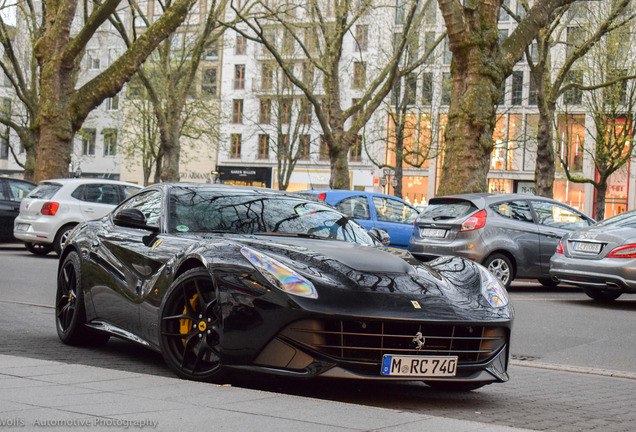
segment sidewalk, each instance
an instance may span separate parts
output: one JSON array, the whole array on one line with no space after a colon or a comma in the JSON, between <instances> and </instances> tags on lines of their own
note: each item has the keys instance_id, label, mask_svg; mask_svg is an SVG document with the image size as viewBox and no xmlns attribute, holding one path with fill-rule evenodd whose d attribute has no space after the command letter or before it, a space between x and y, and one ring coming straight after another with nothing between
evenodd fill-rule
<instances>
[{"instance_id":1,"label":"sidewalk","mask_svg":"<svg viewBox=\"0 0 636 432\"><path fill-rule=\"evenodd\" d=\"M188 431L192 430L257 432L276 431L370 431L501 432L523 431L518 429L424 415L394 410L370 407L212 384L100 368L27 358L0 355L0 430L89 430L93 431L122 430Z\"/></svg>"}]
</instances>

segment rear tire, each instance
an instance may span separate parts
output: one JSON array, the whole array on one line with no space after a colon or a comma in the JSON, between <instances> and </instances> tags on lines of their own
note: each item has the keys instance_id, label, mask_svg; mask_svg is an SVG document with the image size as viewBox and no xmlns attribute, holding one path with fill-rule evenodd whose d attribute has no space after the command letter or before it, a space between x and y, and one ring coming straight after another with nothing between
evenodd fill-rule
<instances>
[{"instance_id":1,"label":"rear tire","mask_svg":"<svg viewBox=\"0 0 636 432\"><path fill-rule=\"evenodd\" d=\"M595 300L601 302L610 302L616 299L621 296L622 292L614 290L601 289L597 288L583 288L586 295Z\"/></svg>"},{"instance_id":2,"label":"rear tire","mask_svg":"<svg viewBox=\"0 0 636 432\"><path fill-rule=\"evenodd\" d=\"M554 288L558 286L560 282L552 280L553 279L547 278L539 278L538 280L540 284L547 288Z\"/></svg>"},{"instance_id":3,"label":"rear tire","mask_svg":"<svg viewBox=\"0 0 636 432\"><path fill-rule=\"evenodd\" d=\"M483 265L503 284L506 289L508 289L514 277L514 269L511 260L505 255L498 253L496 253L491 255L485 260Z\"/></svg>"},{"instance_id":4,"label":"rear tire","mask_svg":"<svg viewBox=\"0 0 636 432\"><path fill-rule=\"evenodd\" d=\"M46 244L36 243L25 242L25 246L28 251L36 255L41 256L47 255L47 254L53 250L53 245Z\"/></svg>"},{"instance_id":5,"label":"rear tire","mask_svg":"<svg viewBox=\"0 0 636 432\"><path fill-rule=\"evenodd\" d=\"M443 381L424 381L424 383L435 390L439 391L454 392L465 392L475 390L482 387L488 383L480 382L465 382Z\"/></svg>"},{"instance_id":6,"label":"rear tire","mask_svg":"<svg viewBox=\"0 0 636 432\"><path fill-rule=\"evenodd\" d=\"M84 295L81 284L81 267L80 258L76 251L72 251L65 258L58 273L55 309L56 328L59 337L62 342L69 345L87 345L96 346L106 343L110 337L110 335L89 329L85 326L86 318L84 299Z\"/></svg>"}]
</instances>

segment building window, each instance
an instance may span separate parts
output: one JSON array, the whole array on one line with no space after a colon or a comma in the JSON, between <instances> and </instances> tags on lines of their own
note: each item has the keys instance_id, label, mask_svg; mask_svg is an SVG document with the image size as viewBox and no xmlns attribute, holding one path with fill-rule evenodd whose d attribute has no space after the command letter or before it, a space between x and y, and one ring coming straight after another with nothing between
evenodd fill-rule
<instances>
[{"instance_id":1,"label":"building window","mask_svg":"<svg viewBox=\"0 0 636 432\"><path fill-rule=\"evenodd\" d=\"M232 119L232 123L237 124L241 124L242 122L243 108L243 99L234 99L233 102Z\"/></svg>"},{"instance_id":2,"label":"building window","mask_svg":"<svg viewBox=\"0 0 636 432\"><path fill-rule=\"evenodd\" d=\"M290 137L286 134L279 134L278 137L278 151L279 159L281 156L287 158L290 152L289 151L289 141L288 137Z\"/></svg>"},{"instance_id":3,"label":"building window","mask_svg":"<svg viewBox=\"0 0 636 432\"><path fill-rule=\"evenodd\" d=\"M204 58L206 60L218 60L219 54L218 41L216 41L211 44L205 49Z\"/></svg>"},{"instance_id":4,"label":"building window","mask_svg":"<svg viewBox=\"0 0 636 432\"><path fill-rule=\"evenodd\" d=\"M0 115L3 119L7 119L11 118L12 104L12 100L6 97L1 99L0 111Z\"/></svg>"},{"instance_id":5,"label":"building window","mask_svg":"<svg viewBox=\"0 0 636 432\"><path fill-rule=\"evenodd\" d=\"M112 128L103 129L104 143L104 156L112 156L116 155L117 139L117 130Z\"/></svg>"},{"instance_id":6,"label":"building window","mask_svg":"<svg viewBox=\"0 0 636 432\"><path fill-rule=\"evenodd\" d=\"M433 74L429 72L423 74L422 99L422 103L426 105L431 105L433 98Z\"/></svg>"},{"instance_id":7,"label":"building window","mask_svg":"<svg viewBox=\"0 0 636 432\"><path fill-rule=\"evenodd\" d=\"M521 105L523 96L523 75L524 75L523 71L513 71L512 78L511 103L513 105Z\"/></svg>"},{"instance_id":8,"label":"building window","mask_svg":"<svg viewBox=\"0 0 636 432\"><path fill-rule=\"evenodd\" d=\"M323 161L328 160L329 160L329 156L328 145L327 141L324 136L325 135L321 135L320 139L319 160Z\"/></svg>"},{"instance_id":9,"label":"building window","mask_svg":"<svg viewBox=\"0 0 636 432\"><path fill-rule=\"evenodd\" d=\"M435 62L435 58L433 50L432 50L436 40L436 36L435 32L426 32L425 37L424 46L425 54L431 52L425 60L425 64L432 64Z\"/></svg>"},{"instance_id":10,"label":"building window","mask_svg":"<svg viewBox=\"0 0 636 432\"><path fill-rule=\"evenodd\" d=\"M121 54L121 50L117 48L112 48L108 49L108 66L112 65L120 56Z\"/></svg>"},{"instance_id":11,"label":"building window","mask_svg":"<svg viewBox=\"0 0 636 432\"><path fill-rule=\"evenodd\" d=\"M203 96L215 96L217 92L217 68L217 67L204 69L203 73L201 89Z\"/></svg>"},{"instance_id":12,"label":"building window","mask_svg":"<svg viewBox=\"0 0 636 432\"><path fill-rule=\"evenodd\" d=\"M533 76L531 72L530 76L529 89L528 105L537 105L536 88Z\"/></svg>"},{"instance_id":13,"label":"building window","mask_svg":"<svg viewBox=\"0 0 636 432\"><path fill-rule=\"evenodd\" d=\"M447 36L444 40L444 44L443 63L446 64L450 64L452 60L452 52L450 51L449 44L449 39Z\"/></svg>"},{"instance_id":14,"label":"building window","mask_svg":"<svg viewBox=\"0 0 636 432\"><path fill-rule=\"evenodd\" d=\"M8 160L9 152L9 132L7 127L4 131L0 132L0 160Z\"/></svg>"},{"instance_id":15,"label":"building window","mask_svg":"<svg viewBox=\"0 0 636 432\"><path fill-rule=\"evenodd\" d=\"M270 124L271 120L271 100L269 99L261 99L260 102L259 119L259 123L262 124Z\"/></svg>"},{"instance_id":16,"label":"building window","mask_svg":"<svg viewBox=\"0 0 636 432\"><path fill-rule=\"evenodd\" d=\"M236 45L235 54L238 55L245 55L246 53L246 40L244 36L240 34L237 34L236 41Z\"/></svg>"},{"instance_id":17,"label":"building window","mask_svg":"<svg viewBox=\"0 0 636 432\"><path fill-rule=\"evenodd\" d=\"M310 135L303 134L299 136L299 143L297 159L301 160L309 160L310 150Z\"/></svg>"},{"instance_id":18,"label":"building window","mask_svg":"<svg viewBox=\"0 0 636 432\"><path fill-rule=\"evenodd\" d=\"M355 32L356 32L355 37L356 38L355 43L355 52L365 52L367 49L367 43L368 25L357 25Z\"/></svg>"},{"instance_id":19,"label":"building window","mask_svg":"<svg viewBox=\"0 0 636 432\"><path fill-rule=\"evenodd\" d=\"M353 77L353 89L363 89L365 85L366 77L366 62L354 62Z\"/></svg>"},{"instance_id":20,"label":"building window","mask_svg":"<svg viewBox=\"0 0 636 432\"><path fill-rule=\"evenodd\" d=\"M299 123L306 125L311 124L312 118L312 106L308 100L304 99L300 101Z\"/></svg>"},{"instance_id":21,"label":"building window","mask_svg":"<svg viewBox=\"0 0 636 432\"><path fill-rule=\"evenodd\" d=\"M396 25L400 25L404 24L404 22L406 11L405 4L405 0L396 0L396 6L395 23Z\"/></svg>"},{"instance_id":22,"label":"building window","mask_svg":"<svg viewBox=\"0 0 636 432\"><path fill-rule=\"evenodd\" d=\"M86 54L87 58L87 63L88 69L93 69L91 70L100 69L100 51L98 50L92 49L88 49Z\"/></svg>"},{"instance_id":23,"label":"building window","mask_svg":"<svg viewBox=\"0 0 636 432\"><path fill-rule=\"evenodd\" d=\"M350 161L355 162L359 162L361 161L362 149L362 136L358 134L355 141L350 148L349 155L349 157Z\"/></svg>"},{"instance_id":24,"label":"building window","mask_svg":"<svg viewBox=\"0 0 636 432\"><path fill-rule=\"evenodd\" d=\"M447 73L443 73L442 91L441 102L442 105L449 105L451 100L452 86L452 79L451 74L446 72Z\"/></svg>"},{"instance_id":25,"label":"building window","mask_svg":"<svg viewBox=\"0 0 636 432\"><path fill-rule=\"evenodd\" d=\"M287 74L281 71L282 75L282 83L281 85L283 90L288 90L292 88L292 84L291 80ZM290 70L293 72L294 68L293 69L293 65L289 65Z\"/></svg>"},{"instance_id":26,"label":"building window","mask_svg":"<svg viewBox=\"0 0 636 432\"><path fill-rule=\"evenodd\" d=\"M265 134L261 134L259 135L258 136L258 153L257 155L258 159L268 159L269 157L269 135Z\"/></svg>"},{"instance_id":27,"label":"building window","mask_svg":"<svg viewBox=\"0 0 636 432\"><path fill-rule=\"evenodd\" d=\"M272 89L274 73L274 65L267 63L262 65L261 88L261 90L270 90Z\"/></svg>"},{"instance_id":28,"label":"building window","mask_svg":"<svg viewBox=\"0 0 636 432\"><path fill-rule=\"evenodd\" d=\"M355 123L358 119L361 113L361 109L363 108L361 108L356 111L354 111L351 117L352 123ZM352 100L352 106L356 105L359 101L359 99L355 98L353 99Z\"/></svg>"},{"instance_id":29,"label":"building window","mask_svg":"<svg viewBox=\"0 0 636 432\"><path fill-rule=\"evenodd\" d=\"M292 110L292 103L293 103L291 99L282 99L279 104L279 108L280 112L279 111L280 122L283 124L289 124L291 120Z\"/></svg>"},{"instance_id":30,"label":"building window","mask_svg":"<svg viewBox=\"0 0 636 432\"><path fill-rule=\"evenodd\" d=\"M585 29L584 27L568 27L567 30L566 55L569 56L576 50L580 47L582 43L586 40Z\"/></svg>"},{"instance_id":31,"label":"building window","mask_svg":"<svg viewBox=\"0 0 636 432\"><path fill-rule=\"evenodd\" d=\"M234 85L234 89L237 90L243 90L245 87L245 65L235 65Z\"/></svg>"},{"instance_id":32,"label":"building window","mask_svg":"<svg viewBox=\"0 0 636 432\"><path fill-rule=\"evenodd\" d=\"M231 134L230 139L231 139L230 154L230 158L240 158L241 156L241 143L242 139L241 134Z\"/></svg>"},{"instance_id":33,"label":"building window","mask_svg":"<svg viewBox=\"0 0 636 432\"><path fill-rule=\"evenodd\" d=\"M109 111L115 111L119 109L119 95L115 95L115 96L106 99L106 110Z\"/></svg>"},{"instance_id":34,"label":"building window","mask_svg":"<svg viewBox=\"0 0 636 432\"><path fill-rule=\"evenodd\" d=\"M416 102L417 75L414 72L405 77L406 86L405 87L405 96L407 105L414 105Z\"/></svg>"},{"instance_id":35,"label":"building window","mask_svg":"<svg viewBox=\"0 0 636 432\"><path fill-rule=\"evenodd\" d=\"M82 155L86 155L91 156L95 155L96 129L92 128L81 129L80 133L82 138Z\"/></svg>"}]
</instances>

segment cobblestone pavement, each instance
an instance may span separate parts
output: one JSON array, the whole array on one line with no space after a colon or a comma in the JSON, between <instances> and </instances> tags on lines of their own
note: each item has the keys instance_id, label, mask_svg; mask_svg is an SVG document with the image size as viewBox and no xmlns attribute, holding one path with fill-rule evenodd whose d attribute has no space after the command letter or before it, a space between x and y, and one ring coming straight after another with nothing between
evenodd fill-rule
<instances>
[{"instance_id":1,"label":"cobblestone pavement","mask_svg":"<svg viewBox=\"0 0 636 432\"><path fill-rule=\"evenodd\" d=\"M306 381L292 381L249 375L231 384L256 389L395 409L429 415L533 430L566 432L585 431L615 432L636 430L636 412L633 408L633 400L636 393L636 377L612 377L608 371L589 371L585 369L575 372L543 367L537 363L516 361L509 370L511 379L508 383L488 386L474 392L458 394L438 392L418 383L401 383L322 380ZM66 346L60 343L55 333L53 309L5 301L0 301L0 327L3 331L3 339L0 345L0 354L42 359L142 373L159 376L173 376L164 363L160 355L130 343L113 339L101 348L78 348Z\"/></svg>"}]
</instances>

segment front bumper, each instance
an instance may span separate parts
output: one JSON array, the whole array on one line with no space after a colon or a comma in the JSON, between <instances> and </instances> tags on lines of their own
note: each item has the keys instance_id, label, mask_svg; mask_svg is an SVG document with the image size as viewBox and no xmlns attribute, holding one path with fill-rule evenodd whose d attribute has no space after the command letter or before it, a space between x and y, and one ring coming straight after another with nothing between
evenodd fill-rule
<instances>
[{"instance_id":1,"label":"front bumper","mask_svg":"<svg viewBox=\"0 0 636 432\"><path fill-rule=\"evenodd\" d=\"M619 290L622 292L636 293L636 259L610 258L606 258L598 260L567 257L562 254L556 254L551 258L550 265L550 276L560 281L584 287Z\"/></svg>"}]
</instances>

